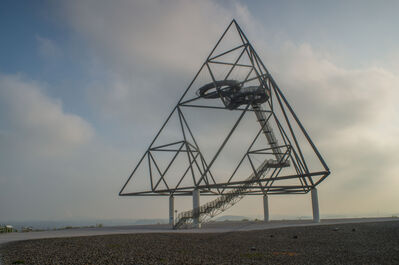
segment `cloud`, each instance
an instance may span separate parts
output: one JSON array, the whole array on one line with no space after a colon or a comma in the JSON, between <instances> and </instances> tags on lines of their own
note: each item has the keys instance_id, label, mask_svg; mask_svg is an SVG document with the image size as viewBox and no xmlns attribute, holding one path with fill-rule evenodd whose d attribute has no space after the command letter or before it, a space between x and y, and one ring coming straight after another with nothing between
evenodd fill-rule
<instances>
[{"instance_id":1,"label":"cloud","mask_svg":"<svg viewBox=\"0 0 399 265\"><path fill-rule=\"evenodd\" d=\"M233 15L231 9L223 7L213 1L182 1L176 0L167 2L161 1L120 1L116 4L105 1L69 1L66 5L64 11L68 21L74 30L86 37L97 55L105 56L108 62L119 65L134 67L141 66L173 68L183 71L197 67L204 59L219 34L219 29L215 25L224 25L231 21Z\"/></svg>"},{"instance_id":2,"label":"cloud","mask_svg":"<svg viewBox=\"0 0 399 265\"><path fill-rule=\"evenodd\" d=\"M396 137L399 131L397 99L399 95L397 88L399 84L399 79L393 70L386 68L371 66L360 69L348 69L333 63L332 56L316 52L309 44L295 45L289 42L284 44L280 50L264 51L266 64L270 66L271 71L281 88L326 160L332 172L331 176L321 186L330 213L344 213L348 214L394 212L395 207L392 201L397 201L398 197L391 187L399 187L394 172L399 156L396 151L399 146L399 141ZM384 203L383 209L378 207Z\"/></svg>"},{"instance_id":3,"label":"cloud","mask_svg":"<svg viewBox=\"0 0 399 265\"><path fill-rule=\"evenodd\" d=\"M318 54L307 44L296 46L292 44L287 44L279 51L268 52L266 58L271 58L270 64L276 75L278 81L301 111L310 118L319 118L317 123L322 124L321 119L328 117L337 131L362 124L373 122L386 122L392 118L392 109L396 103L391 99L398 94L395 89L399 82L395 74L386 69L374 67L370 67L363 69L346 69L334 64L325 56ZM386 115L391 115L388 120Z\"/></svg>"},{"instance_id":4,"label":"cloud","mask_svg":"<svg viewBox=\"0 0 399 265\"><path fill-rule=\"evenodd\" d=\"M277 41L270 40L270 35L266 26L253 16L245 5L235 2L223 6L213 1L174 1L170 2L128 1L112 2L68 1L65 10L66 20L74 31L84 38L95 59L94 73L100 64L102 71L93 75L96 79L87 89L92 96L92 106L106 117L132 124L136 133L143 125L150 134L152 127L154 132L178 98L203 61L230 20L235 16L260 55L329 164L333 173L321 187L330 199L341 202L353 195L363 197L371 188L373 196L381 196L389 185L395 183L392 173L395 167L398 127L397 89L399 82L396 74L389 68L372 66L356 69L346 68L334 63L334 55L315 50L310 43L294 44L291 40ZM378 188L372 187L375 183L375 175L384 180ZM339 212L340 206L331 205L329 210ZM390 200L398 199L396 195L390 194ZM350 206L356 209L359 199ZM337 188L328 190L328 186Z\"/></svg>"},{"instance_id":5,"label":"cloud","mask_svg":"<svg viewBox=\"0 0 399 265\"><path fill-rule=\"evenodd\" d=\"M104 151L100 144L95 145L96 132L90 123L78 115L66 112L63 108L61 100L49 97L45 91L50 88L41 83L27 79L20 75L12 75L0 74L0 150L0 205L2 220L9 219L35 219L56 218L60 216L69 208L74 208L75 214L80 211L79 207L73 207L78 199L82 200L83 187L87 188L86 183L81 181L81 176L87 176L86 181L97 173L92 166L102 158L91 151L95 149L101 155Z\"/></svg>"},{"instance_id":6,"label":"cloud","mask_svg":"<svg viewBox=\"0 0 399 265\"><path fill-rule=\"evenodd\" d=\"M397 168L398 128L397 88L399 84L396 73L388 67L371 66L360 69L346 68L334 63L335 54L326 54L313 48L311 43L294 44L292 40L272 41L266 25L251 14L246 6L238 2L225 3L212 1L95 1L67 1L59 10L81 48L91 60L86 82L81 85L87 89L87 98L95 117L89 121L77 115L66 111L61 100L48 96L49 87L18 75L0 75L0 169L0 198L2 213L22 219L72 216L131 217L161 217L167 215L167 201L159 199L118 199L117 194L130 170L188 84L231 19L236 18L276 80L331 168L332 174L320 187L321 212L350 214L355 211L362 213L376 212L382 204L385 212L394 211L398 200L397 190L399 183L396 177ZM301 215L311 214L310 201L305 197L300 197L303 204L297 204L298 198L286 197L282 200L272 198L272 215L290 212ZM37 36L38 51L45 57L59 57L60 50L51 38ZM251 215L261 209L261 201L257 198L246 198L241 204L231 209L231 213ZM186 204L177 201L179 211L191 207L188 199ZM106 130L95 131L92 124L98 121ZM11 208L5 201L14 201ZM127 207L136 211L125 211ZM66 53L59 58L67 58ZM206 121L207 117L199 117Z\"/></svg>"},{"instance_id":7,"label":"cloud","mask_svg":"<svg viewBox=\"0 0 399 265\"><path fill-rule=\"evenodd\" d=\"M4 122L2 124L2 145L9 145L32 152L35 155L41 154L47 156L61 155L90 141L93 137L94 131L91 125L86 121L77 115L63 112L61 100L53 99L44 94L44 90L40 84L36 82L25 80L19 75L0 75L0 92L1 118Z\"/></svg>"},{"instance_id":8,"label":"cloud","mask_svg":"<svg viewBox=\"0 0 399 265\"><path fill-rule=\"evenodd\" d=\"M123 209L129 202L121 202L116 199L121 184L110 177L117 176L121 177L128 174L130 158L132 154L112 147L101 141L92 125L86 120L78 115L65 111L61 100L48 96L46 91L52 89L45 84L25 78L21 75L12 75L0 74L0 81L0 205L2 221L19 220L46 220L72 218L106 218L115 209L119 209L121 212L111 214L129 218L131 214L123 215ZM102 207L104 215L96 212Z\"/></svg>"},{"instance_id":9,"label":"cloud","mask_svg":"<svg viewBox=\"0 0 399 265\"><path fill-rule=\"evenodd\" d=\"M39 54L45 59L48 60L52 60L56 58L58 58L62 55L62 51L59 47L53 40L43 37L36 35L36 40Z\"/></svg>"},{"instance_id":10,"label":"cloud","mask_svg":"<svg viewBox=\"0 0 399 265\"><path fill-rule=\"evenodd\" d=\"M237 2L224 6L214 1L127 1L123 0L112 4L107 1L67 1L60 12L66 22L80 38L85 40L88 52L92 54L93 61L90 73L93 81L88 86L88 92L92 105L96 112L104 118L118 118L130 123L150 120L145 114L154 111L164 112L173 105L189 83L224 30L233 17L249 20L248 10L244 6ZM131 113L142 113L139 121Z\"/></svg>"}]
</instances>

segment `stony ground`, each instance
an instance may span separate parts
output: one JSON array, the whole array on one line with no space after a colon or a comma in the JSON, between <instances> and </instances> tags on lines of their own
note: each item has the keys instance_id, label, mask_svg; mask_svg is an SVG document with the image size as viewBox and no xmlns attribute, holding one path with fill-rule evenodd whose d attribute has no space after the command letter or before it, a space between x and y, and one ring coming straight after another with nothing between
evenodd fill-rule
<instances>
[{"instance_id":1,"label":"stony ground","mask_svg":"<svg viewBox=\"0 0 399 265\"><path fill-rule=\"evenodd\" d=\"M181 234L173 233L115 235L33 240L8 243L0 246L3 264L399 264L399 221L389 222L319 226L275 229L258 231L205 234L201 233L191 234Z\"/></svg>"}]
</instances>

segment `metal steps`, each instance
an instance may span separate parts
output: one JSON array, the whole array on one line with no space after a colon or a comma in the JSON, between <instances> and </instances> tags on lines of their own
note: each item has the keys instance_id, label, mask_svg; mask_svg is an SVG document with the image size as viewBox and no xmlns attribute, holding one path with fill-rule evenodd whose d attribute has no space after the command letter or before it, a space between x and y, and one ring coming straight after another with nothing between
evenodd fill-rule
<instances>
[{"instance_id":1,"label":"metal steps","mask_svg":"<svg viewBox=\"0 0 399 265\"><path fill-rule=\"evenodd\" d=\"M200 222L203 223L231 207L243 198L242 193L253 185L253 183L246 183L239 187L228 192L214 200L203 205L196 209L186 211L179 214L175 221L174 230L185 225L191 224L195 218L199 218ZM259 177L264 175L270 168L268 165L269 160L262 163L257 170L257 174L252 173L246 180L251 181L255 180Z\"/></svg>"},{"instance_id":2,"label":"metal steps","mask_svg":"<svg viewBox=\"0 0 399 265\"><path fill-rule=\"evenodd\" d=\"M273 130L268 121L268 118L265 112L260 104L252 104L252 107L256 115L258 123L259 123L266 138L276 159L275 162L275 166L273 167L288 167L290 164L288 160L284 161L283 160L283 152L282 154L281 149L279 146L278 141L274 134Z\"/></svg>"},{"instance_id":3,"label":"metal steps","mask_svg":"<svg viewBox=\"0 0 399 265\"><path fill-rule=\"evenodd\" d=\"M200 223L204 223L206 222L215 216L223 212L235 204L243 198L243 193L254 185L256 180L262 178L267 173L270 168L285 167L289 166L289 161L282 162L284 159L276 138L265 114L260 104L252 104L252 107L256 115L258 121L267 140L276 159L266 159L256 170L256 175L254 171L245 181L251 181L222 195L216 199L201 206L195 209L186 211L179 214L175 220L173 228L176 229L190 225L194 219L198 218Z\"/></svg>"}]
</instances>

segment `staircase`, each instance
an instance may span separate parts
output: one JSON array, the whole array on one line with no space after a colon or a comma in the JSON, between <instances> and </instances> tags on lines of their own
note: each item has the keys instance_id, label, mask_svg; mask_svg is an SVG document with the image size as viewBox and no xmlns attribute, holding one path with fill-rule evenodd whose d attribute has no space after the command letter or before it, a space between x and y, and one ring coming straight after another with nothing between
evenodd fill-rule
<instances>
[{"instance_id":1,"label":"staircase","mask_svg":"<svg viewBox=\"0 0 399 265\"><path fill-rule=\"evenodd\" d=\"M262 129L262 131L266 138L276 159L277 160L270 160L269 165L271 167L276 168L285 167L289 167L291 163L287 160L283 161L283 153L280 148L277 140L271 126L270 125L268 121L267 114L266 116L265 112L260 104L252 104L252 107L256 115L258 123L259 123Z\"/></svg>"},{"instance_id":2,"label":"staircase","mask_svg":"<svg viewBox=\"0 0 399 265\"><path fill-rule=\"evenodd\" d=\"M225 193L216 199L201 206L195 209L186 211L179 214L175 220L173 228L176 229L192 223L194 219L198 218L200 223L203 223L226 210L235 204L243 198L243 194L254 185L255 181L261 178L272 168L288 167L290 165L289 160L283 161L284 158L272 129L267 119L267 117L260 104L252 104L252 107L256 115L258 121L267 140L276 159L266 159L256 170L256 175L254 171L245 181L248 181L241 186Z\"/></svg>"}]
</instances>

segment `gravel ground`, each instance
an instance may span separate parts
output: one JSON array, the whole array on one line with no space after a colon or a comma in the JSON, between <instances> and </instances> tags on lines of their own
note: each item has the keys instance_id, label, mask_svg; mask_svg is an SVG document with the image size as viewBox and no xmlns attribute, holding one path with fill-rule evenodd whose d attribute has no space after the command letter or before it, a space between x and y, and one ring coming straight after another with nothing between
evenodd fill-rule
<instances>
[{"instance_id":1,"label":"gravel ground","mask_svg":"<svg viewBox=\"0 0 399 265\"><path fill-rule=\"evenodd\" d=\"M399 221L389 222L313 226L307 227L296 227L243 232L174 234L163 233L116 235L31 240L8 243L0 246L3 264L399 264Z\"/></svg>"}]
</instances>

